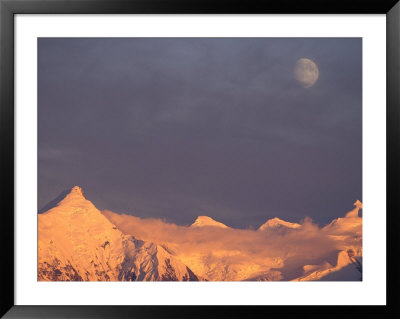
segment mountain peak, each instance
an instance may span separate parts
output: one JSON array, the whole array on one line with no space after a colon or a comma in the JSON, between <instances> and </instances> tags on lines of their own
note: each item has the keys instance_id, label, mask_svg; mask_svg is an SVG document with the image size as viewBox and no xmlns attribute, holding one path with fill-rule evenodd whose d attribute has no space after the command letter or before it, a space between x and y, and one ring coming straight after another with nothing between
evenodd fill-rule
<instances>
[{"instance_id":1,"label":"mountain peak","mask_svg":"<svg viewBox=\"0 0 400 319\"><path fill-rule=\"evenodd\" d=\"M71 188L70 192L66 195L64 199L70 198L71 199L76 199L74 200L82 199L86 200L86 198L84 192L82 188L78 186L75 186Z\"/></svg>"},{"instance_id":2,"label":"mountain peak","mask_svg":"<svg viewBox=\"0 0 400 319\"><path fill-rule=\"evenodd\" d=\"M81 187L77 186L71 187L73 188L63 190L59 195L42 207L39 211L39 213L44 213L58 206L73 202L87 202L84 192Z\"/></svg>"},{"instance_id":3,"label":"mountain peak","mask_svg":"<svg viewBox=\"0 0 400 319\"><path fill-rule=\"evenodd\" d=\"M300 224L288 222L281 219L277 217L276 217L269 220L259 227L259 230L272 229L280 228L282 227L294 229L299 228L302 226Z\"/></svg>"},{"instance_id":4,"label":"mountain peak","mask_svg":"<svg viewBox=\"0 0 400 319\"><path fill-rule=\"evenodd\" d=\"M78 186L75 186L71 188L70 194L72 194L85 197L84 193L82 188Z\"/></svg>"},{"instance_id":5,"label":"mountain peak","mask_svg":"<svg viewBox=\"0 0 400 319\"><path fill-rule=\"evenodd\" d=\"M360 209L364 208L363 207L363 204L358 200L356 200L356 201L353 205Z\"/></svg>"},{"instance_id":6,"label":"mountain peak","mask_svg":"<svg viewBox=\"0 0 400 319\"><path fill-rule=\"evenodd\" d=\"M198 227L211 226L223 228L229 228L229 227L222 223L215 220L210 217L206 216L198 216L195 221L191 226L192 227Z\"/></svg>"},{"instance_id":7,"label":"mountain peak","mask_svg":"<svg viewBox=\"0 0 400 319\"><path fill-rule=\"evenodd\" d=\"M75 187L72 187L69 193L59 202L57 206L66 205L71 206L89 206L87 205L92 206L93 204L89 201L86 198L84 192L82 188L78 186L73 186Z\"/></svg>"},{"instance_id":8,"label":"mountain peak","mask_svg":"<svg viewBox=\"0 0 400 319\"><path fill-rule=\"evenodd\" d=\"M345 217L348 218L359 217L359 210L363 208L363 207L362 203L358 200L355 200L357 201L353 204L355 207L354 209L347 213Z\"/></svg>"}]
</instances>

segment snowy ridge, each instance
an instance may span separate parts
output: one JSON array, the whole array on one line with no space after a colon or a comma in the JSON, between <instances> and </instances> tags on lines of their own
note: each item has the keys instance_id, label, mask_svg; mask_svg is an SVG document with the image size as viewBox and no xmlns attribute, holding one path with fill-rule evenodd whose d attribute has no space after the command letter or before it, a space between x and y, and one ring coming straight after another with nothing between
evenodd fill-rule
<instances>
[{"instance_id":1,"label":"snowy ridge","mask_svg":"<svg viewBox=\"0 0 400 319\"><path fill-rule=\"evenodd\" d=\"M162 247L154 243L137 240L132 236L125 235L114 225L89 201L85 198L82 189L76 186L72 188L70 193L55 207L43 214L38 215L38 281L111 281L124 280L128 281L137 280L151 281L173 280L181 281L198 280L191 270L175 257L171 255Z\"/></svg>"},{"instance_id":2,"label":"snowy ridge","mask_svg":"<svg viewBox=\"0 0 400 319\"><path fill-rule=\"evenodd\" d=\"M38 281L195 281L199 280L214 281L275 281L284 280L291 281L326 280L362 280L362 218L358 215L363 206L359 200L354 203L354 209L322 228L306 222L300 224L288 222L277 218L270 219L256 230L231 228L207 216L199 216L191 226L182 226L163 224L158 221L142 221L144 232L139 228L140 218L113 213L103 214L86 198L82 189L76 185L57 205L46 212L38 215ZM305 253L297 254L297 247L301 248ZM125 227L130 222L135 228ZM159 232L165 232L165 237L160 236Z\"/></svg>"}]
</instances>

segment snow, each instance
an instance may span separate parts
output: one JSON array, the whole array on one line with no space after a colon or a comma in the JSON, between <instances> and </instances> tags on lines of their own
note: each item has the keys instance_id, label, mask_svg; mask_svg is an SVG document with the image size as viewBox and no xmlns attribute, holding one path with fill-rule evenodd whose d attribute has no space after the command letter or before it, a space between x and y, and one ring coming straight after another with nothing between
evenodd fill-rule
<instances>
[{"instance_id":1,"label":"snow","mask_svg":"<svg viewBox=\"0 0 400 319\"><path fill-rule=\"evenodd\" d=\"M287 222L276 217L274 218L269 220L259 227L259 230L263 231L264 230L283 228L296 229L301 227L301 225L296 223Z\"/></svg>"},{"instance_id":2,"label":"snow","mask_svg":"<svg viewBox=\"0 0 400 319\"><path fill-rule=\"evenodd\" d=\"M359 210L362 209L362 203L358 200L353 204L355 207L355 208L346 214L346 216L347 218L352 217L358 217L359 215Z\"/></svg>"},{"instance_id":3,"label":"snow","mask_svg":"<svg viewBox=\"0 0 400 319\"><path fill-rule=\"evenodd\" d=\"M293 281L316 281L335 280L339 281L344 280L358 280L358 278L361 278L361 271L357 269L357 261L361 263L362 259L359 255L358 258L353 257L346 251L341 251L337 257L337 264L333 266L326 262L320 265L308 265L304 266L304 268L306 275L302 277L294 279Z\"/></svg>"},{"instance_id":4,"label":"snow","mask_svg":"<svg viewBox=\"0 0 400 319\"><path fill-rule=\"evenodd\" d=\"M85 197L82 188L75 186L67 196L55 207L43 214L38 214L38 280L89 281L145 280L193 280L197 279L185 265L162 248L154 243L137 240L133 237L124 234L113 224L89 201Z\"/></svg>"},{"instance_id":5,"label":"snow","mask_svg":"<svg viewBox=\"0 0 400 319\"><path fill-rule=\"evenodd\" d=\"M229 228L229 227L222 223L215 220L210 217L206 216L198 216L194 223L190 226L193 227L201 227L210 226L224 228Z\"/></svg>"},{"instance_id":6,"label":"snow","mask_svg":"<svg viewBox=\"0 0 400 319\"><path fill-rule=\"evenodd\" d=\"M334 220L323 229L333 234L331 236L337 236L349 234L358 236L362 236L362 217L359 216L359 212L362 208L361 202L357 200L354 204L355 208L346 214L344 218L338 218Z\"/></svg>"},{"instance_id":7,"label":"snow","mask_svg":"<svg viewBox=\"0 0 400 319\"><path fill-rule=\"evenodd\" d=\"M362 219L359 215L359 212L362 208L362 203L358 200L353 204L355 208L346 214L344 218L338 218L334 220L322 229L328 236L337 242L337 246L341 249L337 255L336 265L332 266L328 264L320 265L308 265L304 266L305 272L308 272L305 270L314 270L301 278L295 279L299 281L308 280L329 280L348 280L361 277L361 272L358 268L362 262Z\"/></svg>"},{"instance_id":8,"label":"snow","mask_svg":"<svg viewBox=\"0 0 400 319\"><path fill-rule=\"evenodd\" d=\"M304 222L300 224L288 222L278 218L270 219L257 230L243 230L231 228L207 216L199 216L191 226L184 226L157 224L147 221L145 227L146 231L138 234L140 221L137 217L101 213L86 197L81 187L75 185L66 196L57 205L46 212L38 215L38 281L145 281L180 280L238 281L242 280L273 281L282 280L303 281L308 280L360 280L362 263L362 218L359 214L363 204L357 200L354 204L355 208L342 217L336 219L326 226L322 228ZM127 225L132 222L135 227L132 233ZM163 238L161 233L164 229L168 236Z\"/></svg>"}]
</instances>

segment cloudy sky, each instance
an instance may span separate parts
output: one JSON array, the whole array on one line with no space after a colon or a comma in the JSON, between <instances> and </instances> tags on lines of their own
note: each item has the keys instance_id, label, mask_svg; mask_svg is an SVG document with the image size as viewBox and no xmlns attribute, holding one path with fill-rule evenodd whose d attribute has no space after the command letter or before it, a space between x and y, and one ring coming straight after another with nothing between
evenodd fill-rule
<instances>
[{"instance_id":1,"label":"cloudy sky","mask_svg":"<svg viewBox=\"0 0 400 319\"><path fill-rule=\"evenodd\" d=\"M77 184L83 188L87 196L98 208L143 217L161 218L179 225L191 224L198 215L207 215L232 227L257 227L270 218L276 217L295 222L308 216L321 226L351 210L356 199L362 199L362 40L351 38L175 38L64 39L40 38L38 42L39 118L38 127L38 206L39 210L65 190ZM319 78L314 86L305 89L294 78L293 69L299 58L309 58L319 66Z\"/></svg>"}]
</instances>

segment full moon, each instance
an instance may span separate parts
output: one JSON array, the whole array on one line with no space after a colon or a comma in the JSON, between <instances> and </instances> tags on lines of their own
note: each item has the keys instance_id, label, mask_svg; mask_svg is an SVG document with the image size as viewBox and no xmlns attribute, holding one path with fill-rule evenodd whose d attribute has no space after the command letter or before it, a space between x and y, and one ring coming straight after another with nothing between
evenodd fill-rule
<instances>
[{"instance_id":1,"label":"full moon","mask_svg":"<svg viewBox=\"0 0 400 319\"><path fill-rule=\"evenodd\" d=\"M309 88L313 86L316 82L318 79L319 75L319 71L317 65L311 60L306 58L302 58L297 61L294 69L294 73L295 79L299 82L301 86L305 88Z\"/></svg>"}]
</instances>

